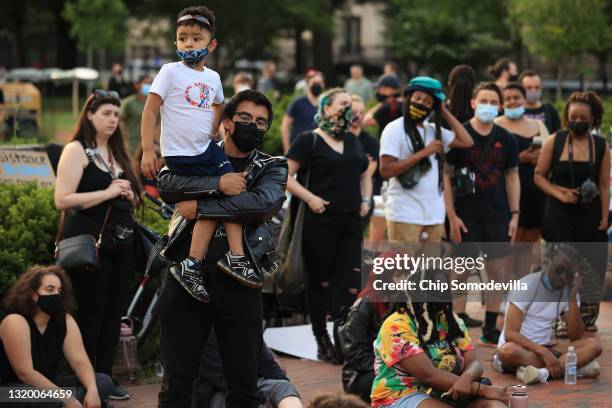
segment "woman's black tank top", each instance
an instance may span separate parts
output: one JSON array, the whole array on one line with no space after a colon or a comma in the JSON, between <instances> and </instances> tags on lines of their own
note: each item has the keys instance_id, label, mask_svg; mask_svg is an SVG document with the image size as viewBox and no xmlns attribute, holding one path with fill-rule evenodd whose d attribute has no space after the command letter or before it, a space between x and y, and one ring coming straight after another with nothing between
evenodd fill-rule
<instances>
[{"instance_id":1,"label":"woman's black tank top","mask_svg":"<svg viewBox=\"0 0 612 408\"><path fill-rule=\"evenodd\" d=\"M63 231L62 238L66 238L82 234L91 234L97 237L100 232L108 206L112 204L112 208L109 217L108 225L112 225L117 223L130 226L133 224L132 207L130 203L124 199L118 198L113 200L103 202L93 207L77 211L71 211L66 218ZM84 171L76 191L76 193L83 193L92 192L106 189L112 182L112 178L110 173L99 168L95 163L92 158L88 156L89 162ZM125 178L125 174L121 173L118 178Z\"/></svg>"},{"instance_id":2,"label":"woman's black tank top","mask_svg":"<svg viewBox=\"0 0 612 408\"><path fill-rule=\"evenodd\" d=\"M67 330L65 315L50 318L44 333L40 333L33 319L29 317L25 317L30 329L31 354L34 369L53 382L56 376L63 357L63 345ZM0 340L0 383L21 383L12 367L5 352L4 346Z\"/></svg>"}]
</instances>

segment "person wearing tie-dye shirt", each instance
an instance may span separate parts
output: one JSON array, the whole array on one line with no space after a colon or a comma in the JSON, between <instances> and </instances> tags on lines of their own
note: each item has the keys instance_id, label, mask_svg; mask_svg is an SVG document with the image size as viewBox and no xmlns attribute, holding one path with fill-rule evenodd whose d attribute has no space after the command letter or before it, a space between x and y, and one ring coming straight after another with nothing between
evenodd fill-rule
<instances>
[{"instance_id":1,"label":"person wearing tie-dye shirt","mask_svg":"<svg viewBox=\"0 0 612 408\"><path fill-rule=\"evenodd\" d=\"M427 408L457 406L474 408L491 407L506 407L507 396L503 387L493 386L489 380L481 377L483 370L473 346L465 324L453 311L451 302L405 302L396 304L395 310L384 322L374 343L376 377L373 384L371 398L373 407L398 408Z\"/></svg>"}]
</instances>

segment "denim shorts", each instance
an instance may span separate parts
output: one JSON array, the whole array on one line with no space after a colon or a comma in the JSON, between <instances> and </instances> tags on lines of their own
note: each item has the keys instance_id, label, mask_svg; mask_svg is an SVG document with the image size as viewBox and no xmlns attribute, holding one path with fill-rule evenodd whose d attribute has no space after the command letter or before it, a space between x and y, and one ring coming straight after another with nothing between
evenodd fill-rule
<instances>
[{"instance_id":1,"label":"denim shorts","mask_svg":"<svg viewBox=\"0 0 612 408\"><path fill-rule=\"evenodd\" d=\"M221 176L227 173L234 172L229 159L222 148L214 142L212 140L208 147L202 154L195 156L168 156L164 157L165 163L172 173L184 176Z\"/></svg>"},{"instance_id":2,"label":"denim shorts","mask_svg":"<svg viewBox=\"0 0 612 408\"><path fill-rule=\"evenodd\" d=\"M384 408L417 408L421 402L427 399L430 399L431 397L424 393L418 392L406 396L401 398L395 402L390 405L388 405Z\"/></svg>"}]
</instances>

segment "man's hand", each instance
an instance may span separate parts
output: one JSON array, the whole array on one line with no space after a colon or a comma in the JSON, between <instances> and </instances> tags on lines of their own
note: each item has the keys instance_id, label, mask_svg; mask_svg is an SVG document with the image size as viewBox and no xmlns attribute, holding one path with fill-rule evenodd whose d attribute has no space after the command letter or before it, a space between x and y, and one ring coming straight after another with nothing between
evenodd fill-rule
<instances>
[{"instance_id":1,"label":"man's hand","mask_svg":"<svg viewBox=\"0 0 612 408\"><path fill-rule=\"evenodd\" d=\"M101 407L101 403L97 390L91 390L93 391L88 391L85 396L83 406L85 408L99 408Z\"/></svg>"},{"instance_id":2,"label":"man's hand","mask_svg":"<svg viewBox=\"0 0 612 408\"><path fill-rule=\"evenodd\" d=\"M443 396L447 395L448 396L455 400L462 397L471 395L471 388L472 382L469 376L465 376L461 375L458 379L447 392L444 393Z\"/></svg>"},{"instance_id":3,"label":"man's hand","mask_svg":"<svg viewBox=\"0 0 612 408\"><path fill-rule=\"evenodd\" d=\"M431 142L422 150L424 155L427 157L434 154L442 154L444 151L444 147L442 141L438 140L435 140Z\"/></svg>"},{"instance_id":4,"label":"man's hand","mask_svg":"<svg viewBox=\"0 0 612 408\"><path fill-rule=\"evenodd\" d=\"M515 213L513 213L509 225L508 234L511 239L512 242L514 242L516 234L518 228L519 214Z\"/></svg>"},{"instance_id":5,"label":"man's hand","mask_svg":"<svg viewBox=\"0 0 612 408\"><path fill-rule=\"evenodd\" d=\"M227 196L232 196L240 194L246 191L246 171L241 173L229 173L222 175L219 181L219 189L221 193Z\"/></svg>"},{"instance_id":6,"label":"man's hand","mask_svg":"<svg viewBox=\"0 0 612 408\"><path fill-rule=\"evenodd\" d=\"M189 201L185 201L177 203L177 209L180 215L184 218L190 220L195 219L197 215L197 200L191 200Z\"/></svg>"},{"instance_id":7,"label":"man's hand","mask_svg":"<svg viewBox=\"0 0 612 408\"><path fill-rule=\"evenodd\" d=\"M462 237L461 232L465 233L469 232L462 220L458 216L454 216L450 221L450 231L451 239L453 243L462 243Z\"/></svg>"},{"instance_id":8,"label":"man's hand","mask_svg":"<svg viewBox=\"0 0 612 408\"><path fill-rule=\"evenodd\" d=\"M548 370L552 378L559 378L562 376L563 372L561 365L559 361L549 349L545 347L541 347L537 353L544 362L546 367Z\"/></svg>"},{"instance_id":9,"label":"man's hand","mask_svg":"<svg viewBox=\"0 0 612 408\"><path fill-rule=\"evenodd\" d=\"M581 286L582 282L582 277L579 273L575 273L574 277L571 283L570 284L568 296L569 300L577 301L576 300L578 291Z\"/></svg>"},{"instance_id":10,"label":"man's hand","mask_svg":"<svg viewBox=\"0 0 612 408\"><path fill-rule=\"evenodd\" d=\"M368 213L370 209L370 203L368 202L362 202L361 205L359 213L362 218L366 216Z\"/></svg>"}]
</instances>

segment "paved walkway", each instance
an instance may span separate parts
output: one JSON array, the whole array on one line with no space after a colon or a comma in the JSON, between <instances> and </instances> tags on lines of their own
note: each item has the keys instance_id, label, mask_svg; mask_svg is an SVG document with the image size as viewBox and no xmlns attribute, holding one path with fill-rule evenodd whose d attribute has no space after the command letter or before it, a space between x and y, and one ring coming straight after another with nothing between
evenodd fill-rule
<instances>
[{"instance_id":1,"label":"paved walkway","mask_svg":"<svg viewBox=\"0 0 612 408\"><path fill-rule=\"evenodd\" d=\"M557 380L545 385L529 386L529 408L551 407L560 408L589 408L612 407L612 302L603 304L598 323L600 337L603 343L604 351L599 360L603 374L596 380L579 379L577 386L565 386L562 381ZM284 357L280 357L279 362L296 385L302 396L305 403L309 402L313 396L321 392L342 390L340 379L340 367L324 363ZM112 404L118 408L143 408L156 407L159 384L151 384L128 387L132 398L128 401ZM485 369L484 375L492 379L495 384L505 385L518 383L512 376L499 374L489 369L493 348L480 348L479 353ZM477 339L480 334L478 329L472 329L471 333L473 338Z\"/></svg>"}]
</instances>

